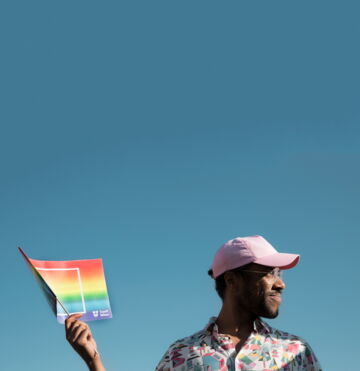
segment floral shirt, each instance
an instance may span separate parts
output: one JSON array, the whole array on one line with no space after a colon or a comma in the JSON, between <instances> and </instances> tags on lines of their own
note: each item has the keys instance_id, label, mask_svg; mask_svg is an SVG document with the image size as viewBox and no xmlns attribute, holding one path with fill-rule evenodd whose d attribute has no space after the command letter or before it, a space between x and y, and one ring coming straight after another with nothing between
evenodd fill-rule
<instances>
[{"instance_id":1,"label":"floral shirt","mask_svg":"<svg viewBox=\"0 0 360 371\"><path fill-rule=\"evenodd\" d=\"M277 370L286 371L322 371L321 367L315 355L310 347L305 341L298 337L271 327L260 319L255 321L253 331L240 351L236 353L235 347L231 339L227 335L219 334L215 316L205 328L191 336L177 341L171 345L156 368L156 371L236 371L240 370L263 371Z\"/></svg>"}]
</instances>

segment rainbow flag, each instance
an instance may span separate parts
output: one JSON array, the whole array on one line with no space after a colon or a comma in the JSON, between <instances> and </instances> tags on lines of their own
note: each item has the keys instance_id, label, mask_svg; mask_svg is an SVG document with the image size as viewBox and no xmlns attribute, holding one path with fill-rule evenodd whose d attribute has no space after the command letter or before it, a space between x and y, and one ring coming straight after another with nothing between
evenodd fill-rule
<instances>
[{"instance_id":1,"label":"rainbow flag","mask_svg":"<svg viewBox=\"0 0 360 371\"><path fill-rule=\"evenodd\" d=\"M19 246L19 250L30 268L47 299L59 323L63 323L69 314L78 313L84 313L80 320L87 321L106 319L112 318L112 314L110 305L102 263L102 259L81 260L67 261L46 261L30 259Z\"/></svg>"}]
</instances>

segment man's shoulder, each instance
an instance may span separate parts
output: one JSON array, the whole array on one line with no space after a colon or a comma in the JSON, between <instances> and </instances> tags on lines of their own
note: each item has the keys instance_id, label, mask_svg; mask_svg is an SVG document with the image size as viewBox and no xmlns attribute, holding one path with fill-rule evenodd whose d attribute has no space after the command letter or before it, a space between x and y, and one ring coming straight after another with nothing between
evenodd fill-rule
<instances>
[{"instance_id":1,"label":"man's shoulder","mask_svg":"<svg viewBox=\"0 0 360 371\"><path fill-rule=\"evenodd\" d=\"M207 337L211 335L205 330L201 330L191 335L181 338L175 341L170 345L169 350L172 349L180 349L188 347L192 347L201 346L204 342Z\"/></svg>"},{"instance_id":2,"label":"man's shoulder","mask_svg":"<svg viewBox=\"0 0 360 371\"><path fill-rule=\"evenodd\" d=\"M198 353L201 349L206 347L206 338L211 335L205 330L201 330L191 335L177 340L171 344L163 356L155 370L162 371L167 371L177 366L183 365L185 361L189 359L189 358L194 359L198 357Z\"/></svg>"},{"instance_id":3,"label":"man's shoulder","mask_svg":"<svg viewBox=\"0 0 360 371\"><path fill-rule=\"evenodd\" d=\"M286 331L280 330L276 328L267 325L270 331L272 337L277 338L275 339L286 341L303 343L305 344L307 343L303 338L299 336Z\"/></svg>"},{"instance_id":4,"label":"man's shoulder","mask_svg":"<svg viewBox=\"0 0 360 371\"><path fill-rule=\"evenodd\" d=\"M306 355L313 352L309 344L305 339L300 336L292 334L292 333L274 328L267 325L269 330L270 335L272 339L272 344L275 349L278 346L285 349L295 353L298 352L304 352Z\"/></svg>"},{"instance_id":5,"label":"man's shoulder","mask_svg":"<svg viewBox=\"0 0 360 371\"><path fill-rule=\"evenodd\" d=\"M272 345L274 349L278 348L281 349L289 354L293 354L296 358L300 358L302 363L311 366L310 370L317 370L321 371L321 367L317 358L313 350L307 341L301 337L285 331L280 330L275 328L271 328Z\"/></svg>"}]
</instances>

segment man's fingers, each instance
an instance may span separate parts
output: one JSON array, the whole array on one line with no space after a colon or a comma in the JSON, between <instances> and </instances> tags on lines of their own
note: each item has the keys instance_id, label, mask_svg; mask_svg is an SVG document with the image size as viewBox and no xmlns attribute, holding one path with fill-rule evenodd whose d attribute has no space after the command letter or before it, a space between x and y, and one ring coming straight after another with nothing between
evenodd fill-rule
<instances>
[{"instance_id":1,"label":"man's fingers","mask_svg":"<svg viewBox=\"0 0 360 371\"><path fill-rule=\"evenodd\" d=\"M79 328L85 328L86 326L86 324L80 321L75 321L67 331L67 337L72 339L75 333L78 329Z\"/></svg>"},{"instance_id":2,"label":"man's fingers","mask_svg":"<svg viewBox=\"0 0 360 371\"><path fill-rule=\"evenodd\" d=\"M69 327L66 330L67 333L71 333L74 329L75 328L79 326L80 325L88 326L85 324L87 323L78 320L74 320L76 321L71 322Z\"/></svg>"},{"instance_id":3,"label":"man's fingers","mask_svg":"<svg viewBox=\"0 0 360 371\"><path fill-rule=\"evenodd\" d=\"M71 323L70 327L66 329L66 336L68 340L71 338L73 333L76 328L80 326L80 322L78 321L74 321L76 322Z\"/></svg>"},{"instance_id":4,"label":"man's fingers","mask_svg":"<svg viewBox=\"0 0 360 371\"><path fill-rule=\"evenodd\" d=\"M71 324L67 331L70 334L74 332L74 331L77 327L85 325L85 323L78 320L77 320Z\"/></svg>"},{"instance_id":5,"label":"man's fingers","mask_svg":"<svg viewBox=\"0 0 360 371\"><path fill-rule=\"evenodd\" d=\"M82 329L89 328L87 324L81 321L77 320L73 321L75 322L70 323L70 325L66 330L66 337L69 342L73 342L75 338L76 337L77 337L79 333Z\"/></svg>"},{"instance_id":6,"label":"man's fingers","mask_svg":"<svg viewBox=\"0 0 360 371\"><path fill-rule=\"evenodd\" d=\"M73 314L68 317L65 321L65 328L68 329L71 325L71 324L77 320L81 317L82 317L82 314L80 313L76 313L78 314Z\"/></svg>"},{"instance_id":7,"label":"man's fingers","mask_svg":"<svg viewBox=\"0 0 360 371\"><path fill-rule=\"evenodd\" d=\"M95 358L99 356L96 348L96 342L92 336L90 328L88 324L79 320L82 315L80 314L69 316L66 322L66 338L75 351L84 359L86 363L93 362Z\"/></svg>"},{"instance_id":8,"label":"man's fingers","mask_svg":"<svg viewBox=\"0 0 360 371\"><path fill-rule=\"evenodd\" d=\"M77 341L80 334L85 331L89 330L88 326L80 325L78 327L73 330L70 336L70 341L75 342Z\"/></svg>"},{"instance_id":9,"label":"man's fingers","mask_svg":"<svg viewBox=\"0 0 360 371\"><path fill-rule=\"evenodd\" d=\"M89 328L84 328L79 334L77 339L76 340L79 345L84 345L86 344L88 340L91 335L90 330Z\"/></svg>"}]
</instances>

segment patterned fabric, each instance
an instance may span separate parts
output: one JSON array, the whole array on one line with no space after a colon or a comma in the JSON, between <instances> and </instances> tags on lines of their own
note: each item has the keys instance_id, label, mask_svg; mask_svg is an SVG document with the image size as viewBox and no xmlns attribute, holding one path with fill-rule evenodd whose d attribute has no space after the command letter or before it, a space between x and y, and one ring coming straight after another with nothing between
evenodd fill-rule
<instances>
[{"instance_id":1,"label":"patterned fabric","mask_svg":"<svg viewBox=\"0 0 360 371\"><path fill-rule=\"evenodd\" d=\"M219 333L215 316L204 329L191 336L177 341L169 348L156 368L156 371L236 371L240 370L263 371L277 370L286 371L322 371L321 367L309 345L301 338L273 328L259 319L254 322L254 330L238 354L236 354L235 346L230 338Z\"/></svg>"}]
</instances>

